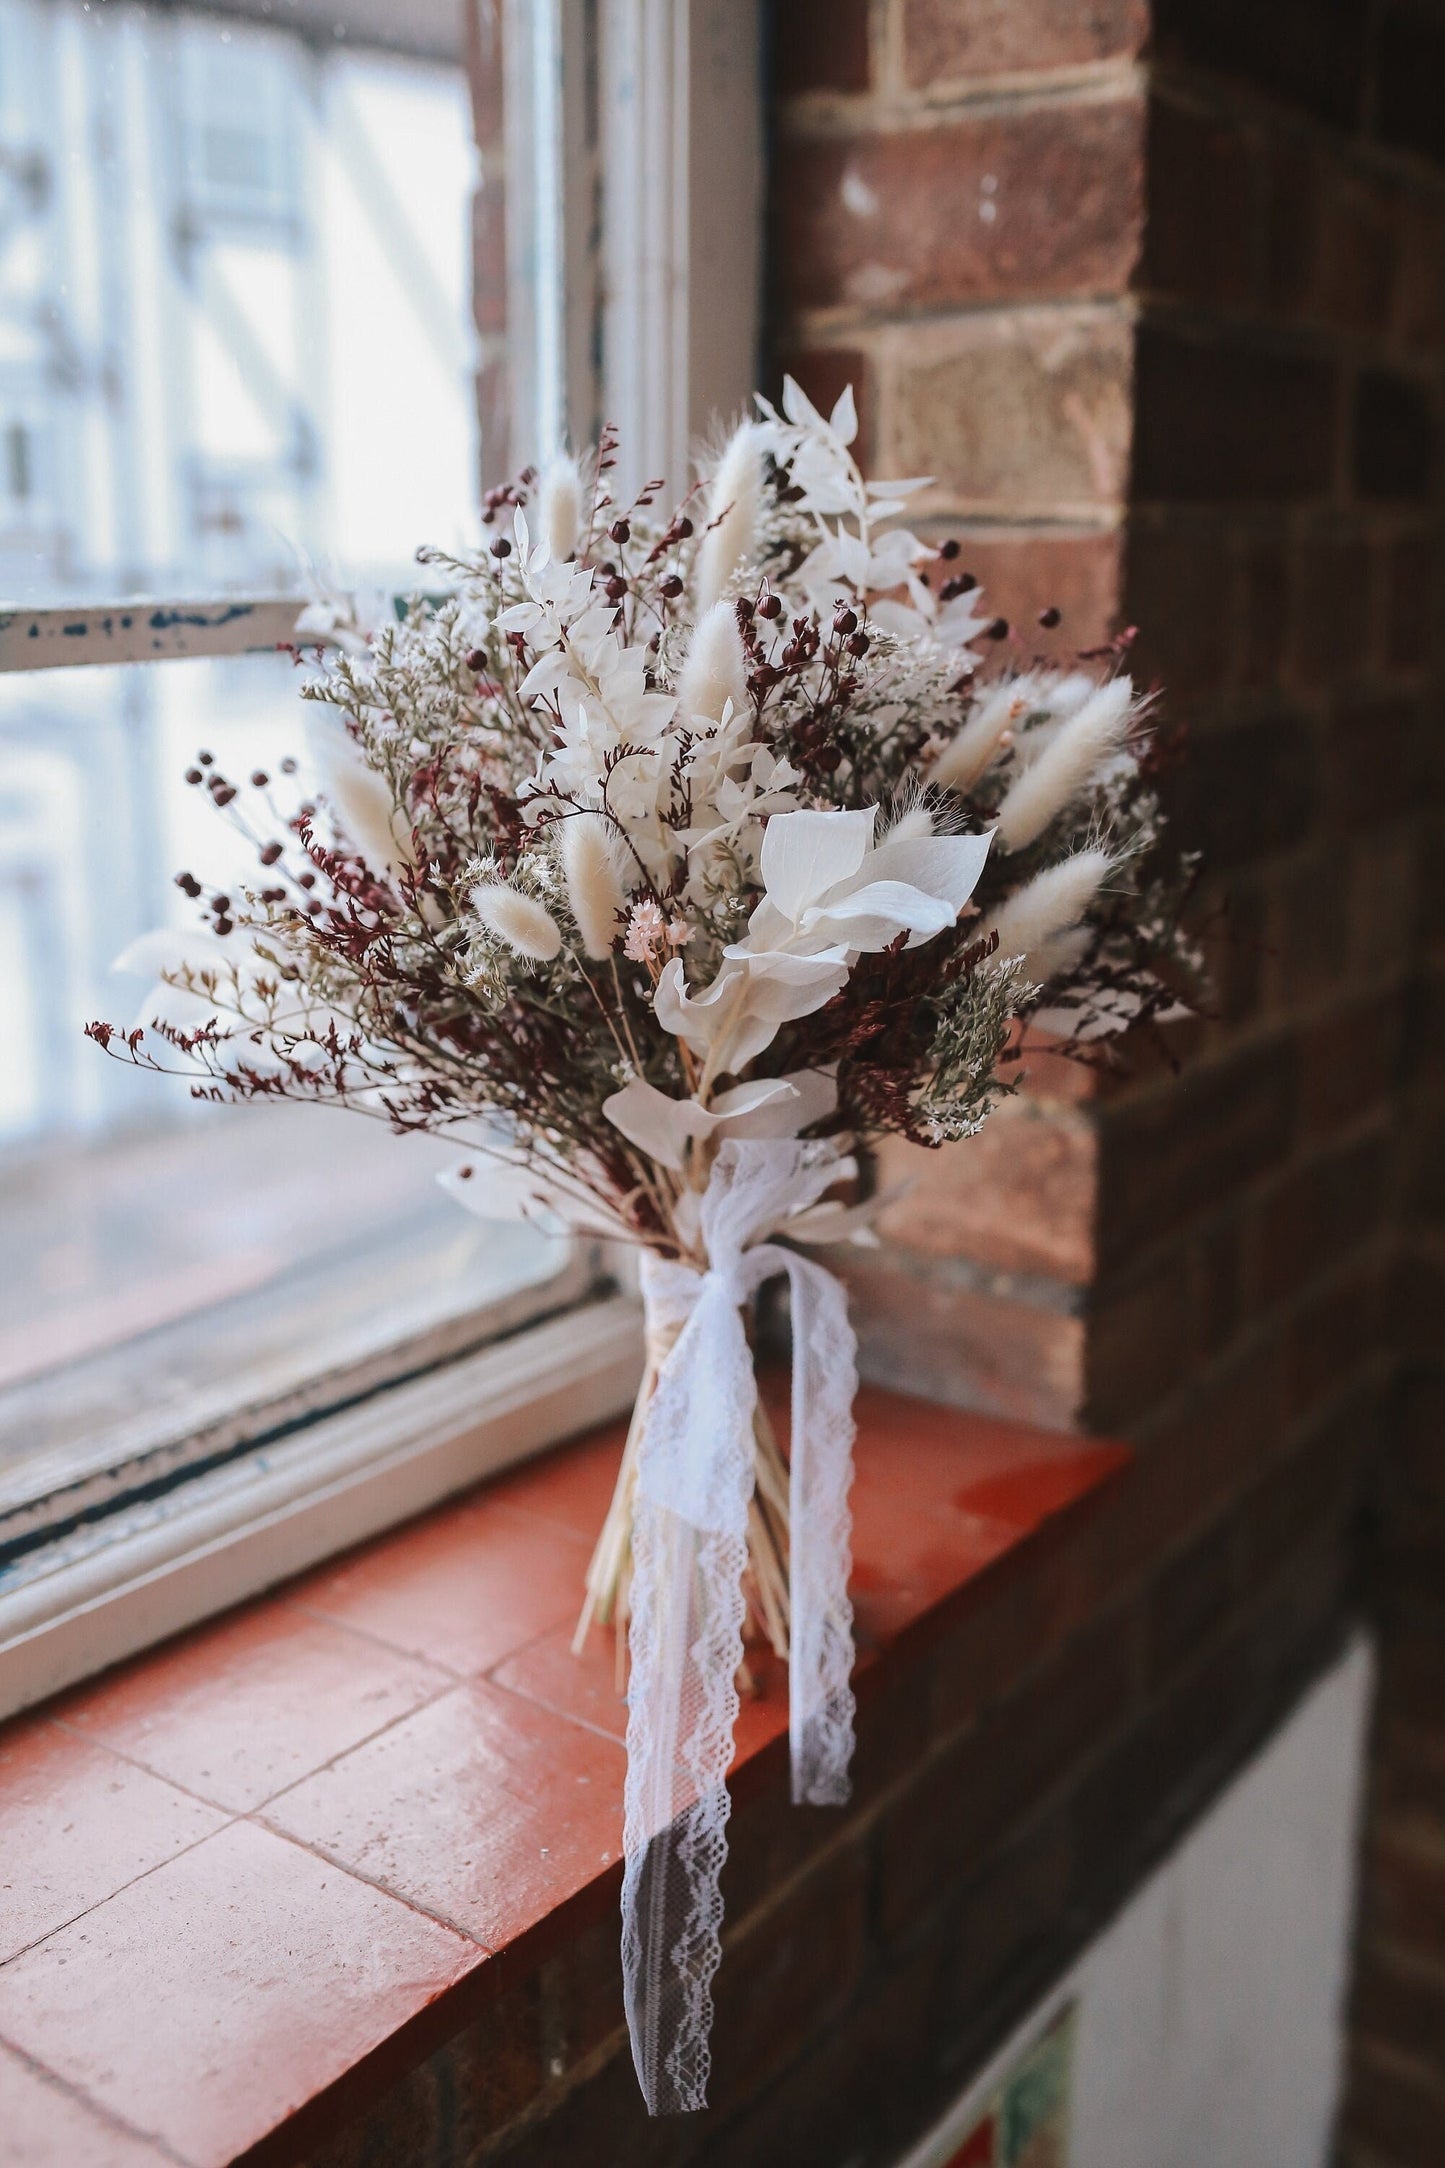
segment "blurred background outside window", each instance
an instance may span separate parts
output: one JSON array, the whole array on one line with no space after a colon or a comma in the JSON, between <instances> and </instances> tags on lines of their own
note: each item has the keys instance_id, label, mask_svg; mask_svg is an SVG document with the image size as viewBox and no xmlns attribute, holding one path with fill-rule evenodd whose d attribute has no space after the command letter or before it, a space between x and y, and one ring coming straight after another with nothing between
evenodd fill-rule
<instances>
[{"instance_id":1,"label":"blurred background outside window","mask_svg":"<svg viewBox=\"0 0 1445 2168\"><path fill-rule=\"evenodd\" d=\"M0 0L0 603L7 607L308 592L317 584L395 594L416 585L413 546L472 537L480 473L471 296L471 218L476 169L467 78L454 49L459 9L376 0L279 25L116 0ZM196 914L169 876L184 867L215 890L251 875L250 854L182 775L202 746L227 770L271 769L300 739L295 663L273 654L0 674L0 1577L5 1573L5 1514L116 1450L140 1451L228 1400L275 1400L382 1339L401 1344L557 1270L556 1245L458 1216L430 1180L446 1149L313 1108L215 1110L105 1059L81 1034L91 1016L130 1023L144 989L109 967L135 933Z\"/></svg>"}]
</instances>

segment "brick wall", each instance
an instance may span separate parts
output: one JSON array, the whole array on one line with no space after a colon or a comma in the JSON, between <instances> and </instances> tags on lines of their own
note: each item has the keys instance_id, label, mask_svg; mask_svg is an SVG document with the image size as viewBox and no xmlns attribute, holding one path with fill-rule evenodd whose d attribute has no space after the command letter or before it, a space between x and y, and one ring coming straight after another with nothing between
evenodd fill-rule
<instances>
[{"instance_id":1,"label":"brick wall","mask_svg":"<svg viewBox=\"0 0 1445 2168\"><path fill-rule=\"evenodd\" d=\"M1203 848L1218 1014L1191 1030L1181 1077L1159 1066L1092 1085L1036 1063L1030 1089L981 1138L936 1160L899 1149L893 1167L924 1178L891 1220L892 1251L853 1277L874 1373L975 1404L1129 1433L1142 1461L1119 1531L1120 1571L1151 1570L1155 1622L1178 1658L1204 1665L1303 1499L1333 1489L1368 1506L1370 1594L1385 1631L1345 2157L1380 2167L1445 2160L1445 1385L1440 1374L1445 1202L1441 973L1441 372L1445 349L1445 8L1330 0L1099 0L1091 6L973 0L794 1L780 42L772 268L776 359L824 394L857 377L873 467L937 475L930 508L1033 652L1037 607L1057 600L1075 641L1138 623L1138 673L1162 681L1191 746L1172 793L1180 833Z\"/></svg>"}]
</instances>

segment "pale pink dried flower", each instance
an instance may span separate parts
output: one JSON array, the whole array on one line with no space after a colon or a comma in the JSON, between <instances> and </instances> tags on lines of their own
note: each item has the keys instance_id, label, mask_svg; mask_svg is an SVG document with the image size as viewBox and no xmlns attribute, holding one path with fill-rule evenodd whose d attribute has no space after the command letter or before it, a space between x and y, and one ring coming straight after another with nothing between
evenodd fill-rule
<instances>
[{"instance_id":1,"label":"pale pink dried flower","mask_svg":"<svg viewBox=\"0 0 1445 2168\"><path fill-rule=\"evenodd\" d=\"M624 955L631 961L645 965L652 962L666 935L666 922L659 906L649 898L634 904L630 914L627 934L624 944Z\"/></svg>"}]
</instances>

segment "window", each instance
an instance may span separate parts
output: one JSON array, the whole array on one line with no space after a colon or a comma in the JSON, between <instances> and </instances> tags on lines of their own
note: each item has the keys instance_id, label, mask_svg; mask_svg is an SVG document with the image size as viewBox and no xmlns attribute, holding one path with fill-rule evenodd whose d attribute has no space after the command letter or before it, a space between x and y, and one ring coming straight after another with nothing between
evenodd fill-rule
<instances>
[{"instance_id":1,"label":"window","mask_svg":"<svg viewBox=\"0 0 1445 2168\"><path fill-rule=\"evenodd\" d=\"M389 601L414 586L411 546L473 532L480 474L513 465L508 445L479 442L472 249L479 161L471 130L505 52L508 356L518 445L590 438L604 409L629 424L638 470L684 474L689 432L741 402L752 382L759 195L756 26L751 9L713 0L468 0L471 85L449 3L161 9L131 0L0 0L0 866L0 1224L0 1709L17 1705L626 1402L637 1368L635 1316L598 1253L459 1216L430 1179L447 1148L310 1108L214 1109L103 1060L80 1034L89 1016L129 1019L143 988L114 978L110 961L134 934L190 908L168 875L186 866L217 887L242 871L207 800L182 779L200 746L234 766L273 768L299 740L294 660L278 650L317 583ZM705 294L687 275L695 258L736 289L733 352L690 334Z\"/></svg>"}]
</instances>

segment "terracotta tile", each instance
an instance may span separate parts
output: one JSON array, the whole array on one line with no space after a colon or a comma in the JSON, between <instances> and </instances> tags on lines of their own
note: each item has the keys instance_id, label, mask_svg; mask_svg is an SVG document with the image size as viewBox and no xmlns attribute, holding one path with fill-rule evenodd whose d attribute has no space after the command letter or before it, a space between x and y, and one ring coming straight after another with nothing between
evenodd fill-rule
<instances>
[{"instance_id":1,"label":"terracotta tile","mask_svg":"<svg viewBox=\"0 0 1445 2168\"><path fill-rule=\"evenodd\" d=\"M619 1740L625 1739L628 1715L624 1683L618 1683L615 1640L611 1628L593 1626L580 1656L572 1654L573 1621L551 1633L542 1635L502 1663L491 1675L496 1683L576 1722L585 1724Z\"/></svg>"},{"instance_id":2,"label":"terracotta tile","mask_svg":"<svg viewBox=\"0 0 1445 2168\"><path fill-rule=\"evenodd\" d=\"M94 1906L142 1874L224 1825L224 1815L102 1748L42 1718L29 1718L0 1733L0 1963Z\"/></svg>"},{"instance_id":3,"label":"terracotta tile","mask_svg":"<svg viewBox=\"0 0 1445 2168\"><path fill-rule=\"evenodd\" d=\"M274 1600L249 1608L149 1655L57 1704L55 1715L67 1725L105 1742L159 1774L225 1807L244 1812L424 1702L448 1684L446 1674Z\"/></svg>"},{"instance_id":4,"label":"terracotta tile","mask_svg":"<svg viewBox=\"0 0 1445 2168\"><path fill-rule=\"evenodd\" d=\"M583 1595L590 1544L570 1531L508 1508L487 1492L438 1513L296 1584L287 1594L301 1606L466 1676L487 1669L547 1628L577 1619Z\"/></svg>"},{"instance_id":5,"label":"terracotta tile","mask_svg":"<svg viewBox=\"0 0 1445 2168\"><path fill-rule=\"evenodd\" d=\"M625 1422L614 1424L586 1438L528 1462L497 1480L489 1493L499 1501L567 1529L584 1540L590 1552L605 1519L621 1460L627 1427Z\"/></svg>"},{"instance_id":6,"label":"terracotta tile","mask_svg":"<svg viewBox=\"0 0 1445 2168\"><path fill-rule=\"evenodd\" d=\"M168 2158L142 2138L121 2130L0 2045L0 2126L4 2132L4 2160L7 2168L155 2168Z\"/></svg>"},{"instance_id":7,"label":"terracotta tile","mask_svg":"<svg viewBox=\"0 0 1445 2168\"><path fill-rule=\"evenodd\" d=\"M132 2127L153 2133L200 2168L222 2168L479 1962L476 1950L443 1927L266 1830L237 1821L0 1970L0 2034Z\"/></svg>"},{"instance_id":8,"label":"terracotta tile","mask_svg":"<svg viewBox=\"0 0 1445 2168\"><path fill-rule=\"evenodd\" d=\"M266 1819L371 1879L452 1922L495 1951L515 1939L620 1856L624 1755L615 1743L487 1683L463 1686L269 1804Z\"/></svg>"}]
</instances>

